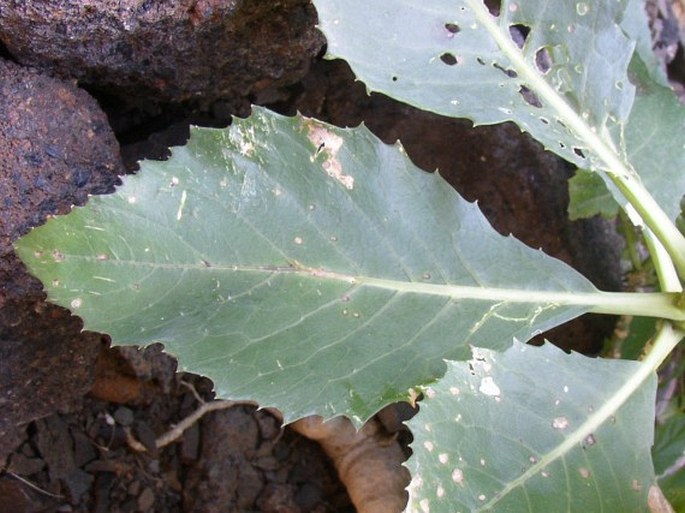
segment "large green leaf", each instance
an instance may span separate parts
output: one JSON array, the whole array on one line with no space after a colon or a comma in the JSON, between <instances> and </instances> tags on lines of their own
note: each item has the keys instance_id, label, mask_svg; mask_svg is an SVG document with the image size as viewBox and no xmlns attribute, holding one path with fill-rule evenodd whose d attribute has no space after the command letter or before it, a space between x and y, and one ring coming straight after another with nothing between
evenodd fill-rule
<instances>
[{"instance_id":1,"label":"large green leaf","mask_svg":"<svg viewBox=\"0 0 685 513\"><path fill-rule=\"evenodd\" d=\"M498 17L491 15L482 0L429 0L418 2L399 0L314 0L328 45L329 57L344 58L368 88L441 115L470 118L477 124L490 124L512 120L557 154L583 169L606 171L634 180L636 169L646 186L672 220L677 216L680 195L685 188L684 159L685 110L663 84L665 79L651 52L643 3L639 0L574 1L552 2L545 0L504 0ZM628 69L636 39L640 56L635 65L647 62L648 77ZM609 186L620 205L628 203L618 188ZM636 89L639 100L631 113ZM521 34L529 31L524 44Z\"/></svg>"},{"instance_id":2,"label":"large green leaf","mask_svg":"<svg viewBox=\"0 0 685 513\"><path fill-rule=\"evenodd\" d=\"M679 412L670 417L664 424L657 424L655 442L652 450L654 463L660 485L665 495L677 511L685 511L685 413Z\"/></svg>"},{"instance_id":3,"label":"large green leaf","mask_svg":"<svg viewBox=\"0 0 685 513\"><path fill-rule=\"evenodd\" d=\"M638 362L592 359L576 354L566 354L549 344L540 348L516 344L503 354L477 349L471 362L451 362L444 378L426 390L419 414L409 422L414 438L414 453L408 464L413 476L410 492L410 510L421 512L565 513L570 511L635 513L648 511L646 499L656 480L649 450L653 440L654 398L657 376L638 372L643 363Z\"/></svg>"},{"instance_id":4,"label":"large green leaf","mask_svg":"<svg viewBox=\"0 0 685 513\"><path fill-rule=\"evenodd\" d=\"M685 109L670 88L663 64L656 57L652 49L652 40L645 11L645 0L629 0L620 26L637 45L628 70L630 81L637 85L634 105L624 127L618 125L615 140L620 141L628 159L639 174L647 188L672 219L677 216L680 197L685 189L685 173L681 172L685 164ZM588 217L598 214L612 216L617 215L618 205L611 197L610 193L623 204L622 194L609 182L605 183L597 177L591 178L589 172L579 171L569 186L570 199L569 212L571 218Z\"/></svg>"},{"instance_id":5,"label":"large green leaf","mask_svg":"<svg viewBox=\"0 0 685 513\"><path fill-rule=\"evenodd\" d=\"M606 164L598 161L588 147L588 137L601 140L609 147L614 146L609 131L628 117L636 88L628 81L627 70L634 46L618 25L625 8L626 0L597 2L581 1L551 2L547 0L503 1L499 16L492 16L481 0L428 0L417 2L378 0L313 0L319 15L321 29L327 38L329 56L344 58L370 90L382 92L423 109L454 117L468 117L478 124L490 124L513 120L551 150L581 167L606 169ZM520 27L529 32L522 44ZM585 133L578 132L577 122Z\"/></svg>"},{"instance_id":6,"label":"large green leaf","mask_svg":"<svg viewBox=\"0 0 685 513\"><path fill-rule=\"evenodd\" d=\"M638 172L647 188L673 221L680 212L680 201L685 191L685 113L685 107L669 87L665 87L654 80L641 60L636 58L631 65L631 79L637 84L638 93L623 134L627 157Z\"/></svg>"},{"instance_id":7,"label":"large green leaf","mask_svg":"<svg viewBox=\"0 0 685 513\"><path fill-rule=\"evenodd\" d=\"M128 177L114 195L92 198L88 204L33 231L16 245L19 255L46 286L50 300L67 307L84 319L86 329L109 333L117 345L163 342L184 369L212 377L221 396L252 399L281 408L289 419L315 412L325 415L344 413L364 419L388 402L405 396L410 387L433 380L444 373L443 358L468 358L470 345L504 350L515 336L521 340L602 304L610 310L627 305L620 294L598 293L588 281L564 264L509 237L501 237L487 223L478 208L462 199L439 175L422 172L408 160L401 147L384 145L365 128L338 129L304 117L287 118L257 108L248 120L237 120L226 130L194 129L188 146L174 149L169 162L143 162L139 175ZM654 314L673 308L667 296L659 296ZM648 294L629 297L628 306L653 300Z\"/></svg>"}]
</instances>

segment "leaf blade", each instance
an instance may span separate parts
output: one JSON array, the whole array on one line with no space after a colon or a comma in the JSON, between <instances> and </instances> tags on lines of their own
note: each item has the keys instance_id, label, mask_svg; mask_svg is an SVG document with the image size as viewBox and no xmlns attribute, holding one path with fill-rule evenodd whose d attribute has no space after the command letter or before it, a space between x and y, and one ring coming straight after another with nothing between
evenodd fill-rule
<instances>
[{"instance_id":1,"label":"leaf blade","mask_svg":"<svg viewBox=\"0 0 685 513\"><path fill-rule=\"evenodd\" d=\"M142 344L161 342L180 359L182 368L212 377L220 395L254 399L280 408L293 418L315 413L331 416L345 412L360 422L389 402L406 397L408 387L434 380L444 372L443 358L468 358L470 344L504 350L514 337L524 339L588 310L603 297L586 279L563 264L491 229L477 207L460 198L439 175L423 173L412 165L399 147L385 146L364 128L341 130L303 117L287 118L257 108L249 120L238 120L227 130L196 129L188 146L175 149L168 163L148 162L112 196L92 198L88 206L51 221L17 243L17 252L47 287L50 299L83 317L87 329L110 333L115 343Z\"/></svg>"},{"instance_id":2,"label":"leaf blade","mask_svg":"<svg viewBox=\"0 0 685 513\"><path fill-rule=\"evenodd\" d=\"M454 117L468 117L478 124L491 124L512 120L554 152L581 167L606 170L607 165L595 156L588 146L601 139L607 153L612 145L610 129L625 120L632 104L634 89L627 76L627 68L634 46L618 26L625 7L622 2L566 2L552 7L547 1L504 2L497 18L493 17L479 0L466 0L457 3L435 0L418 4L398 1L390 5L379 0L360 4L315 0L321 29L327 38L330 57L344 58L367 87L423 109ZM530 31L520 49L511 32L512 28L521 26ZM376 35L375 44L363 43L365 34ZM629 172L622 166L611 166L614 173Z\"/></svg>"},{"instance_id":3,"label":"leaf blade","mask_svg":"<svg viewBox=\"0 0 685 513\"><path fill-rule=\"evenodd\" d=\"M647 495L656 481L650 455L653 432L654 397L657 378L653 375L635 391L625 403L617 402L616 397L642 363L611 360L591 360L576 354L567 355L550 345L539 348L517 344L499 356L488 351L477 351L470 363L451 363L446 377L428 389L419 414L409 422L414 436L414 458L408 461L415 481L410 486L410 512L427 506L432 511L487 511L498 512L567 511L581 504L589 511L647 511ZM604 406L613 403L611 415L596 419Z\"/></svg>"}]
</instances>

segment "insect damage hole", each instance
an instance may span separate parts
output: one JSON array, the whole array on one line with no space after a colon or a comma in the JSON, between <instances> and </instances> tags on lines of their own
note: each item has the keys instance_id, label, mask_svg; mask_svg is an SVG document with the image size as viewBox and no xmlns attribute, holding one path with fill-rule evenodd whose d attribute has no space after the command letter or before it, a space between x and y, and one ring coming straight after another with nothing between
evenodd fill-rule
<instances>
[{"instance_id":1,"label":"insect damage hole","mask_svg":"<svg viewBox=\"0 0 685 513\"><path fill-rule=\"evenodd\" d=\"M458 57L450 52L446 52L441 55L440 54L440 59L443 63L448 65L451 66L458 64L460 62Z\"/></svg>"},{"instance_id":2,"label":"insect damage hole","mask_svg":"<svg viewBox=\"0 0 685 513\"><path fill-rule=\"evenodd\" d=\"M548 73L552 66L552 60L550 52L548 48L542 47L537 50L535 54L535 64L537 69L540 73L544 75Z\"/></svg>"},{"instance_id":3,"label":"insect damage hole","mask_svg":"<svg viewBox=\"0 0 685 513\"><path fill-rule=\"evenodd\" d=\"M534 107L538 108L542 108L543 104L536 94L527 87L525 86L521 86L518 91L526 103Z\"/></svg>"},{"instance_id":4,"label":"insect damage hole","mask_svg":"<svg viewBox=\"0 0 685 513\"><path fill-rule=\"evenodd\" d=\"M522 49L527 39L530 32L530 27L520 24L509 25L509 30L510 36L515 44L521 49Z\"/></svg>"},{"instance_id":5,"label":"insect damage hole","mask_svg":"<svg viewBox=\"0 0 685 513\"><path fill-rule=\"evenodd\" d=\"M461 29L458 24L450 22L446 22L444 26L448 33L448 37L455 37L453 36L458 33L462 30Z\"/></svg>"}]
</instances>

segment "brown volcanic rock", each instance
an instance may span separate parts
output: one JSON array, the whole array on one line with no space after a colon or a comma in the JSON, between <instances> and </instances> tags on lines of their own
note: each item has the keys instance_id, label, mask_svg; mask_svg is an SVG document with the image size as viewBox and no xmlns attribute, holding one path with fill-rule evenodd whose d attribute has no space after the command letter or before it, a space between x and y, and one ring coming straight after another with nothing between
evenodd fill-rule
<instances>
[{"instance_id":1,"label":"brown volcanic rock","mask_svg":"<svg viewBox=\"0 0 685 513\"><path fill-rule=\"evenodd\" d=\"M21 424L55 411L75 406L92 382L93 364L100 347L100 335L80 333L81 323L64 310L44 303L40 282L28 275L12 249L13 242L32 227L43 223L49 215L68 212L72 205L85 203L88 195L113 191L119 173L123 173L118 145L101 110L90 96L70 83L55 79L0 59L0 203L2 210L0 217L0 412L0 463L17 439Z\"/></svg>"},{"instance_id":2,"label":"brown volcanic rock","mask_svg":"<svg viewBox=\"0 0 685 513\"><path fill-rule=\"evenodd\" d=\"M199 98L210 100L221 97L241 96L296 82L306 73L310 61L322 48L325 39L315 28L316 13L307 0L285 0L277 2L237 0L27 0L20 2L0 0L0 38L14 58L20 62L111 91L166 101L177 101Z\"/></svg>"}]
</instances>

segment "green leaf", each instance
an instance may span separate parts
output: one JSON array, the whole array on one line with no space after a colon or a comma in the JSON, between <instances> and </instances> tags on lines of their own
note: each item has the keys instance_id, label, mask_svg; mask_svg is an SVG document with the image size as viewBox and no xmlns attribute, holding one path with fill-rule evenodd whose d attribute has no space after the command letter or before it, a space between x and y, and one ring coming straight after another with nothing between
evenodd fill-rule
<instances>
[{"instance_id":1,"label":"green leaf","mask_svg":"<svg viewBox=\"0 0 685 513\"><path fill-rule=\"evenodd\" d=\"M639 174L647 188L671 219L675 219L679 212L679 202L685 188L685 175L682 171L685 167L685 108L670 88L663 67L654 54L642 0L630 0L620 27L637 43L636 52L631 61L628 72L631 83L637 86L633 108L622 132L615 134L615 140L620 142L627 158ZM607 210L609 204L606 198L608 191L594 180L593 187L583 179L583 187L579 188L577 183L570 186L571 211L578 217L589 217L596 214L607 215L612 209ZM619 191L609 183L612 194L624 204ZM581 194L580 198L575 198L574 194Z\"/></svg>"},{"instance_id":2,"label":"green leaf","mask_svg":"<svg viewBox=\"0 0 685 513\"><path fill-rule=\"evenodd\" d=\"M114 195L92 198L87 206L53 219L16 243L17 253L46 286L49 299L83 317L86 329L110 334L115 344L164 343L183 369L211 377L220 396L253 399L279 408L291 419L314 413L330 416L343 413L360 422L387 403L406 396L409 388L438 378L445 370L443 359L468 358L471 344L501 350L508 348L513 337L523 340L601 304L614 311L654 300L650 296L601 293L568 266L493 230L476 206L463 200L439 175L422 172L409 161L401 147L384 145L365 128L339 129L304 117L286 118L256 107L251 117L224 130L194 129L187 147L175 148L169 162L142 162L140 174L128 177ZM672 308L669 296L659 296L654 314Z\"/></svg>"},{"instance_id":3,"label":"green leaf","mask_svg":"<svg viewBox=\"0 0 685 513\"><path fill-rule=\"evenodd\" d=\"M610 132L626 120L632 105L635 89L628 79L627 70L634 46L619 26L626 6L626 1L587 2L583 1L550 3L546 0L503 1L498 17L492 16L481 0L427 0L420 2L377 0L352 1L314 0L319 16L321 29L327 38L329 56L344 58L367 87L423 109L454 117L468 117L478 124L491 124L512 120L551 150L582 168L595 170L613 167L594 153L600 145L602 153L613 153L619 141L613 141ZM524 44L513 32L520 33L529 31Z\"/></svg>"},{"instance_id":4,"label":"green leaf","mask_svg":"<svg viewBox=\"0 0 685 513\"><path fill-rule=\"evenodd\" d=\"M644 381L636 380L637 370L644 364L638 362L592 359L576 354L566 354L549 344L539 348L517 343L502 355L486 350L474 350L474 358L468 362L449 362L446 376L426 390L419 414L408 423L414 436L414 453L408 462L413 478L410 490L410 511L453 512L552 513L574 511L647 512L647 495L656 481L649 451L652 443L656 377L653 373Z\"/></svg>"},{"instance_id":5,"label":"green leaf","mask_svg":"<svg viewBox=\"0 0 685 513\"><path fill-rule=\"evenodd\" d=\"M569 201L568 212L570 220L575 220L600 215L606 218L613 218L619 214L619 207L611 193L609 191L604 181L598 174L579 169L569 181Z\"/></svg>"},{"instance_id":6,"label":"green leaf","mask_svg":"<svg viewBox=\"0 0 685 513\"><path fill-rule=\"evenodd\" d=\"M685 415L682 411L672 416L663 424L657 424L654 447L652 451L655 468L659 482L664 494L676 511L685 511Z\"/></svg>"},{"instance_id":7,"label":"green leaf","mask_svg":"<svg viewBox=\"0 0 685 513\"><path fill-rule=\"evenodd\" d=\"M637 96L624 132L627 157L639 174L647 188L671 219L675 220L680 212L680 201L685 191L685 117L685 108L670 88L659 84L653 80L642 61L636 58L630 68L632 81L637 84Z\"/></svg>"}]
</instances>

